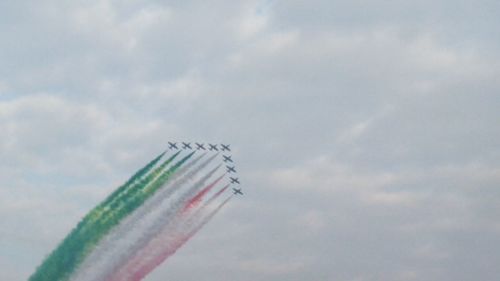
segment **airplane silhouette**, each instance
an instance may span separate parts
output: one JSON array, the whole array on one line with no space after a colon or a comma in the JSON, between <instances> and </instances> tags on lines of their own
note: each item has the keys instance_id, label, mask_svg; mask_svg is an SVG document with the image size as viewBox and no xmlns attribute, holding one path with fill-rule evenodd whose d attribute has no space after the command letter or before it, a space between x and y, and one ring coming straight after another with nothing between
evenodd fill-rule
<instances>
[{"instance_id":1,"label":"airplane silhouette","mask_svg":"<svg viewBox=\"0 0 500 281\"><path fill-rule=\"evenodd\" d=\"M233 188L233 194L243 195L243 194L241 190L242 189L239 189Z\"/></svg>"},{"instance_id":2,"label":"airplane silhouette","mask_svg":"<svg viewBox=\"0 0 500 281\"><path fill-rule=\"evenodd\" d=\"M228 174L229 173L236 173L235 167L233 166L234 167L226 166Z\"/></svg>"},{"instance_id":3,"label":"airplane silhouette","mask_svg":"<svg viewBox=\"0 0 500 281\"><path fill-rule=\"evenodd\" d=\"M220 144L221 146L221 150L224 151L231 151L230 147L229 146L231 145L227 144L229 145Z\"/></svg>"},{"instance_id":4,"label":"airplane silhouette","mask_svg":"<svg viewBox=\"0 0 500 281\"><path fill-rule=\"evenodd\" d=\"M206 150L204 146L204 144L195 143L197 147L196 149L198 150L203 149L201 150Z\"/></svg>"},{"instance_id":5,"label":"airplane silhouette","mask_svg":"<svg viewBox=\"0 0 500 281\"><path fill-rule=\"evenodd\" d=\"M226 162L231 162L232 164L233 160L231 158L231 156L227 156L223 155L223 161Z\"/></svg>"},{"instance_id":6,"label":"airplane silhouette","mask_svg":"<svg viewBox=\"0 0 500 281\"><path fill-rule=\"evenodd\" d=\"M239 178L235 178L231 177L230 176L231 184L236 183L236 184L240 184L239 180L237 179Z\"/></svg>"},{"instance_id":7,"label":"airplane silhouette","mask_svg":"<svg viewBox=\"0 0 500 281\"><path fill-rule=\"evenodd\" d=\"M170 150L171 149L178 149L177 144L176 142L172 143L173 142L168 142Z\"/></svg>"},{"instance_id":8,"label":"airplane silhouette","mask_svg":"<svg viewBox=\"0 0 500 281\"><path fill-rule=\"evenodd\" d=\"M217 145L209 144L208 143L209 147L209 150L212 151L213 150L218 151Z\"/></svg>"},{"instance_id":9,"label":"airplane silhouette","mask_svg":"<svg viewBox=\"0 0 500 281\"><path fill-rule=\"evenodd\" d=\"M183 149L193 149L191 147L191 143L188 143L182 142L183 146Z\"/></svg>"}]
</instances>

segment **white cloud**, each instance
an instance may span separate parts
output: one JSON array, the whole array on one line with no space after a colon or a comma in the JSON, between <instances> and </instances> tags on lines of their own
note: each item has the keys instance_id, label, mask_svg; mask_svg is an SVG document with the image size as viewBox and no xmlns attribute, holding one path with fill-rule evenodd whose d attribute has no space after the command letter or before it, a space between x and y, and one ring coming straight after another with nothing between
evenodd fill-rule
<instances>
[{"instance_id":1,"label":"white cloud","mask_svg":"<svg viewBox=\"0 0 500 281\"><path fill-rule=\"evenodd\" d=\"M93 38L98 38L101 44L108 45L119 51L131 51L135 49L141 40L141 35L156 25L162 25L167 24L172 15L172 10L167 7L158 5L152 5L140 7L136 9L125 4L117 6L111 1L96 1L77 6L74 10L71 10L71 16L67 17L75 24L75 29L83 35Z\"/></svg>"},{"instance_id":2,"label":"white cloud","mask_svg":"<svg viewBox=\"0 0 500 281\"><path fill-rule=\"evenodd\" d=\"M243 261L239 263L239 269L243 271L251 272L263 275L275 275L292 274L295 272L302 270L307 266L304 262L300 261L278 261L257 259L255 260L251 260Z\"/></svg>"},{"instance_id":3,"label":"white cloud","mask_svg":"<svg viewBox=\"0 0 500 281\"><path fill-rule=\"evenodd\" d=\"M389 173L367 173L342 163L338 163L326 157L319 157L298 167L289 168L275 171L271 176L271 181L281 188L292 189L304 189L327 192L334 192L339 189L346 190L361 190L366 189L371 190L384 187L396 181L397 175Z\"/></svg>"},{"instance_id":4,"label":"white cloud","mask_svg":"<svg viewBox=\"0 0 500 281\"><path fill-rule=\"evenodd\" d=\"M317 210L312 210L305 212L296 218L295 224L296 223L298 228L302 228L306 230L311 232L316 233L323 231L328 223L327 220L326 216L321 212Z\"/></svg>"},{"instance_id":5,"label":"white cloud","mask_svg":"<svg viewBox=\"0 0 500 281\"><path fill-rule=\"evenodd\" d=\"M238 26L237 33L242 39L249 39L265 29L268 23L268 16L264 14L260 13L256 13L255 11L249 11L251 12L244 16L243 17Z\"/></svg>"},{"instance_id":6,"label":"white cloud","mask_svg":"<svg viewBox=\"0 0 500 281\"><path fill-rule=\"evenodd\" d=\"M450 3L446 1L380 2L361 3L350 1L220 1L216 4L186 1L165 4L157 1L92 1L61 4L56 0L39 5L18 2L0 3L0 77L0 234L7 254L0 254L0 275L7 280L25 280L48 251L67 233L80 217L136 169L163 150L168 139L231 141L245 193L153 276L149 280L206 278L240 280L446 280L471 279L493 280L498 274L497 268L484 266L498 259L499 172L498 79L500 67L495 6L477 3Z\"/></svg>"}]
</instances>

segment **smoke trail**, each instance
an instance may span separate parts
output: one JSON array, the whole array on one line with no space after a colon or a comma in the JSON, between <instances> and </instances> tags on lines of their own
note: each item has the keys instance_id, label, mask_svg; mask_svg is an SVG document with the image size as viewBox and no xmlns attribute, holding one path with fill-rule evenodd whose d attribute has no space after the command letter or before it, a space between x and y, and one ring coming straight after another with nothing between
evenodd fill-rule
<instances>
[{"instance_id":1,"label":"smoke trail","mask_svg":"<svg viewBox=\"0 0 500 281\"><path fill-rule=\"evenodd\" d=\"M211 189L216 185L214 184L210 184L199 192L192 198L187 203L182 210L182 214L189 211L198 206L201 201L207 193L211 191ZM221 193L230 185L225 185L227 186L222 189L214 195L216 195Z\"/></svg>"},{"instance_id":2,"label":"smoke trail","mask_svg":"<svg viewBox=\"0 0 500 281\"><path fill-rule=\"evenodd\" d=\"M178 198L173 199L171 204L166 204L164 209L158 211L155 219L147 226L137 225L143 221L138 221L138 224L133 226L134 228L143 230L138 238L131 243L131 241L120 249L120 254L108 259L105 272L102 276L110 276L126 263L132 256L147 244L150 240L158 235L164 227L173 221L172 219L192 196L196 192L205 185L205 182L219 169L220 165L218 165L195 183L188 189L181 194L180 194ZM175 184L177 186L173 186L168 190L175 190L185 183L181 181ZM151 212L151 210L156 208L156 204L143 209L145 213ZM224 175L222 175L213 182L212 185L216 184L222 179ZM207 164L208 162L202 163Z\"/></svg>"},{"instance_id":3,"label":"smoke trail","mask_svg":"<svg viewBox=\"0 0 500 281\"><path fill-rule=\"evenodd\" d=\"M108 209L109 213L106 217L101 218L102 224L111 219L118 213L123 211L123 209L137 208L141 204L159 189L175 175L174 173L196 152L192 152L179 161L173 166L166 170L165 169L168 164L168 160L150 174L145 178L143 184L137 186L137 188L131 189L121 198L115 200L113 204L110 204ZM173 157L179 154L181 152L177 152Z\"/></svg>"},{"instance_id":4,"label":"smoke trail","mask_svg":"<svg viewBox=\"0 0 500 281\"><path fill-rule=\"evenodd\" d=\"M163 228L161 234L150 240L146 246L135 254L124 267L123 267L111 278L106 280L112 281L127 280L136 280L134 279L130 279L138 268L146 266L146 264L151 263L154 258L160 256L162 252L173 248L180 247L183 243L177 246L175 246L177 242L197 228L201 228L204 220L199 218L200 216L210 204L222 194L227 189L229 185L226 185L194 212L186 212L178 213L175 219L175 221ZM206 221L210 220L217 211L214 211L213 215L205 217ZM212 182L208 187L212 187L215 186L216 182ZM200 194L201 192L190 200L190 201ZM197 203L192 207L196 207L198 203ZM191 234L191 236L195 234L195 232Z\"/></svg>"},{"instance_id":5,"label":"smoke trail","mask_svg":"<svg viewBox=\"0 0 500 281\"><path fill-rule=\"evenodd\" d=\"M207 201L205 205L209 205L210 204L216 199L229 188L230 185L228 184L225 186L215 194Z\"/></svg>"},{"instance_id":6,"label":"smoke trail","mask_svg":"<svg viewBox=\"0 0 500 281\"><path fill-rule=\"evenodd\" d=\"M161 175L166 172L165 169L180 153L180 151L173 155L150 173L145 177L140 180L137 185L131 186L127 188L122 192L121 192L111 200L103 202L102 215L98 218L94 219L102 219L108 214L114 211L119 206L117 205L123 204L123 200L128 197L136 193L140 189L149 184L156 179Z\"/></svg>"},{"instance_id":7,"label":"smoke trail","mask_svg":"<svg viewBox=\"0 0 500 281\"><path fill-rule=\"evenodd\" d=\"M205 213L207 208L212 205L213 202L221 195L225 192L230 185L228 183L227 185L220 189L218 192L211 196L211 198L206 201L200 206L198 208L199 202L194 205L193 208L187 209L186 213L182 213L183 217L183 224L188 227L192 227L197 224L202 216L203 218L202 214Z\"/></svg>"},{"instance_id":8,"label":"smoke trail","mask_svg":"<svg viewBox=\"0 0 500 281\"><path fill-rule=\"evenodd\" d=\"M29 281L52 281L59 280L63 281L68 279L85 257L95 246L97 242L125 217L135 210L139 206L167 181L171 175L191 157L194 152L185 157L167 170L162 172L158 177L153 180L147 181L140 181L134 188L128 187L123 189L133 190L125 195L122 200L117 200L121 208L111 211L109 217L103 220L100 217L100 212L89 214L89 219L78 225L48 257L44 261L37 269L29 279ZM171 161L179 154L177 154L168 159ZM117 198L121 194L125 192L119 192ZM100 219L91 220L96 217ZM88 226L92 223L92 227Z\"/></svg>"},{"instance_id":9,"label":"smoke trail","mask_svg":"<svg viewBox=\"0 0 500 281\"><path fill-rule=\"evenodd\" d=\"M134 174L127 182L118 188L113 192L102 202L94 209L101 208L110 203L116 198L123 192L125 191L132 185L143 178L158 162L161 158L165 155L166 151L159 155L151 161L145 166ZM166 161L167 164L171 162L179 153L177 153Z\"/></svg>"},{"instance_id":10,"label":"smoke trail","mask_svg":"<svg viewBox=\"0 0 500 281\"><path fill-rule=\"evenodd\" d=\"M138 187L150 181L151 177L151 174L146 176L146 175L157 163L165 153L165 152L154 159L144 167L134 174L126 183L121 186L116 190L102 202L92 210L82 219L74 230L67 238L72 238L73 236L85 231L87 227L88 228L92 228L92 223L101 218L102 218L106 211L110 209L112 204L117 200L126 195L129 191ZM179 153L176 153L168 159L159 167L152 173L156 174L172 162Z\"/></svg>"},{"instance_id":11,"label":"smoke trail","mask_svg":"<svg viewBox=\"0 0 500 281\"><path fill-rule=\"evenodd\" d=\"M74 234L77 235L85 235L89 230L95 230L95 225L98 223L103 224L110 216L114 216L116 212L120 210L126 202L126 198L137 192L138 189L140 189L154 181L161 173L166 173L165 168L178 156L180 152L177 152L150 173L138 179L131 184L126 186L119 192L114 192L112 196L108 197L104 202L100 204L90 212L89 212L78 226ZM148 165L148 172L155 165ZM71 240L72 232L69 236Z\"/></svg>"},{"instance_id":12,"label":"smoke trail","mask_svg":"<svg viewBox=\"0 0 500 281\"><path fill-rule=\"evenodd\" d=\"M56 278L65 267L60 262L67 260L71 265L71 260L68 260L67 253L68 255L68 250L73 250L75 247L75 243L79 243L81 240L81 232L90 225L96 218L100 217L106 205L110 203L121 194L130 188L137 186L143 178L157 163L165 153L162 153L134 174L126 183L121 186L101 203L88 213L59 245L44 261L37 269L34 274L30 277L29 281L44 280L51 280L51 278ZM176 154L168 160L172 161Z\"/></svg>"},{"instance_id":13,"label":"smoke trail","mask_svg":"<svg viewBox=\"0 0 500 281\"><path fill-rule=\"evenodd\" d=\"M129 224L127 224L127 227L131 227L134 221L141 220L145 215L149 213L153 210L165 200L167 199L183 186L189 181L193 179L196 175L213 161L218 154L212 156L206 160L201 164L186 175L182 177L178 180L173 179L170 187L168 188L164 188L144 204L144 206L137 210L137 211L134 215L133 219L131 219ZM199 158L192 162L193 166Z\"/></svg>"},{"instance_id":14,"label":"smoke trail","mask_svg":"<svg viewBox=\"0 0 500 281\"><path fill-rule=\"evenodd\" d=\"M145 259L148 259L149 254L163 247L168 247L169 242L165 240L164 236L167 238L180 236L177 231L193 224L187 222L193 220L193 216L187 211L192 210L199 205L200 201L195 199L201 198L207 193L206 191L214 187L218 180L216 180L203 189L190 199L188 203L183 207L186 207L189 203L192 208L186 211L182 208L182 212L177 213L175 217L166 224L159 235L148 241L147 245L138 251L131 257L128 260L124 266L118 270L110 277L106 280L110 281L119 280L125 280L132 275L128 272L141 266ZM216 193L220 195L223 190L227 189L227 186ZM202 211L202 207L196 211ZM210 199L215 199L215 195ZM206 202L203 206L207 206Z\"/></svg>"},{"instance_id":15,"label":"smoke trail","mask_svg":"<svg viewBox=\"0 0 500 281\"><path fill-rule=\"evenodd\" d=\"M119 225L98 245L98 249L88 257L87 261L82 266L82 270L75 275L75 280L103 280L104 276L111 274L118 265L124 262L127 257L127 253L133 245L142 239L143 233L149 229L156 226L157 222L148 222L144 217L153 211L159 209L159 207L168 208L169 204L162 206L162 202L170 196L214 160L217 155L213 155L187 174L176 181L172 179L169 186L162 189L147 201L139 208ZM202 157L198 157L186 166L192 166ZM132 231L140 229L139 233Z\"/></svg>"},{"instance_id":16,"label":"smoke trail","mask_svg":"<svg viewBox=\"0 0 500 281\"><path fill-rule=\"evenodd\" d=\"M191 230L184 234L181 232L179 236L175 237L171 243L167 243L170 241L162 241L155 246L160 247L165 245L158 253L152 256L146 263L142 265L137 268L129 268L127 271L127 275L122 276L121 279L113 279L110 281L139 281L141 280L174 253L200 230L226 205L233 196L233 194L227 198L215 209L210 213L201 219L199 223L193 228Z\"/></svg>"},{"instance_id":17,"label":"smoke trail","mask_svg":"<svg viewBox=\"0 0 500 281\"><path fill-rule=\"evenodd\" d=\"M100 280L103 273L109 265L110 262L116 262L117 257L122 256L123 250L131 240L138 238L130 237L134 234L131 230L143 228L137 225L142 221L145 216L159 205L175 191L174 186L181 185L185 182L190 179L211 162L215 157L213 156L208 159L191 171L189 171L194 165L206 155L206 153L197 157L181 168L178 172L174 174L169 182L171 186L165 186L150 198L134 212L123 220L119 225L112 229L110 233L104 237L102 241L98 244L96 249L88 256L71 279L72 280Z\"/></svg>"}]
</instances>

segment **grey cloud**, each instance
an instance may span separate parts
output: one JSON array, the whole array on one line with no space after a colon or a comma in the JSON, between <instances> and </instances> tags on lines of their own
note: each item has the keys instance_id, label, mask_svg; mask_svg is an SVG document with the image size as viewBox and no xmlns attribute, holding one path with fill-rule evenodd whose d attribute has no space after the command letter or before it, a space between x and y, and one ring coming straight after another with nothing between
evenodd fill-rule
<instances>
[{"instance_id":1,"label":"grey cloud","mask_svg":"<svg viewBox=\"0 0 500 281\"><path fill-rule=\"evenodd\" d=\"M492 262L498 260L498 191L499 174L498 87L499 61L496 31L498 5L490 1L471 2L429 1L392 2L314 1L218 1L214 4L185 1L99 1L24 3L8 1L0 4L0 131L0 180L0 246L0 277L7 280L23 280L82 215L144 163L165 149L166 140L198 140L231 142L246 196L234 201L199 234L147 280L181 279L284 280L493 280L500 274Z\"/></svg>"}]
</instances>

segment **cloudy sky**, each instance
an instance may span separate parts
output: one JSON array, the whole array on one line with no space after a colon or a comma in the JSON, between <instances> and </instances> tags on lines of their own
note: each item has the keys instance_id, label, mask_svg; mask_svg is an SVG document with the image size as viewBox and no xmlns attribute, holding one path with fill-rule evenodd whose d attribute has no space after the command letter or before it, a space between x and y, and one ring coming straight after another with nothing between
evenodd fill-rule
<instances>
[{"instance_id":1,"label":"cloudy sky","mask_svg":"<svg viewBox=\"0 0 500 281\"><path fill-rule=\"evenodd\" d=\"M409 1L265 0L221 1L61 1L0 1L0 280L24 281L81 217L143 164L165 149L168 140L231 142L245 195L236 199L186 246L148 277L147 281L174 280L292 280L364 281L371 280L498 280L500 276L500 100L500 5L498 1L419 0Z\"/></svg>"}]
</instances>

